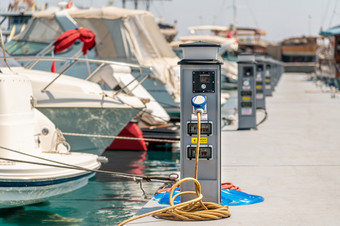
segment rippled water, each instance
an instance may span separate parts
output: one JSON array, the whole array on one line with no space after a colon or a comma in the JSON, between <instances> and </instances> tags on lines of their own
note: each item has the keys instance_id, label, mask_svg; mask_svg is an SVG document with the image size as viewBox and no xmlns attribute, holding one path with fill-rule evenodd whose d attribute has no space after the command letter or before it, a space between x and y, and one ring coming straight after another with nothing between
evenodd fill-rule
<instances>
[{"instance_id":1,"label":"rippled water","mask_svg":"<svg viewBox=\"0 0 340 226\"><path fill-rule=\"evenodd\" d=\"M46 202L34 205L11 209L0 209L0 225L101 225L115 225L132 216L149 200L144 198L143 193L138 184L131 180L114 177L112 175L98 174L90 180L87 186L73 192ZM106 151L103 155L109 158L109 162L100 169L136 174L155 175L169 175L170 173L179 171L179 152L162 152L150 151L146 152L124 151ZM148 194L148 199L152 198L154 193L163 184L155 182L143 182L143 188Z\"/></svg>"}]
</instances>

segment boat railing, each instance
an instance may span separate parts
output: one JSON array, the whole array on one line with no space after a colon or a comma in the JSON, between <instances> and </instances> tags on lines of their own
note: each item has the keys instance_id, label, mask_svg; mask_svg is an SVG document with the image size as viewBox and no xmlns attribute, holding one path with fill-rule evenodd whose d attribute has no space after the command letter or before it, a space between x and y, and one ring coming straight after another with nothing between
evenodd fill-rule
<instances>
[{"instance_id":1,"label":"boat railing","mask_svg":"<svg viewBox=\"0 0 340 226\"><path fill-rule=\"evenodd\" d=\"M27 61L31 61L33 62L31 66L26 69L33 69L34 66L38 63L42 61L68 62L70 63L66 66L68 67L63 68L61 72L58 72L58 75L48 84L41 90L45 92L48 88L50 86L61 76L65 74L71 67L77 63L84 63L88 64L90 63L99 65L84 79L86 80L90 80L103 66L107 65L111 65L129 67L133 73L133 71L135 71L139 72L140 76L137 76L134 80L129 83L131 83L138 80L142 75L144 71L148 71L147 75L152 71L152 67L143 67L139 65L130 63L119 62L115 61L105 60L87 59L81 58L73 58L51 57L47 57L31 56L33 57L25 56L17 56L13 57L5 57L8 59L12 58L19 62ZM149 76L145 76L138 84L139 85ZM0 59L2 58L4 57L0 57Z\"/></svg>"},{"instance_id":2,"label":"boat railing","mask_svg":"<svg viewBox=\"0 0 340 226\"><path fill-rule=\"evenodd\" d=\"M37 54L36 53L36 57L41 57L45 56L45 55L53 50L53 46L54 42L51 42L51 43ZM34 67L34 65L39 61L30 61L23 66L26 68L30 68Z\"/></svg>"}]
</instances>

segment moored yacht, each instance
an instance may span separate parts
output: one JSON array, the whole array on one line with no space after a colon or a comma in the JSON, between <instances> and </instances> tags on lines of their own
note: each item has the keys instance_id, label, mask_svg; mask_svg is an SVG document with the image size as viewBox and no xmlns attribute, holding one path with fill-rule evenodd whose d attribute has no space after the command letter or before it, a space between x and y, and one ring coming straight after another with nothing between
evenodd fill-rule
<instances>
[{"instance_id":1,"label":"moored yacht","mask_svg":"<svg viewBox=\"0 0 340 226\"><path fill-rule=\"evenodd\" d=\"M72 147L72 150L100 154L111 144L112 138L105 138L102 136L117 136L122 129L146 106L138 98L120 93L114 96L109 93L105 93L98 84L69 76L65 75L59 76L55 73L35 70L30 70L19 66L15 61L8 59L9 63L12 65L11 69L7 68L3 62L0 62L0 68L2 72L9 73L12 71L16 74L25 76L30 79L33 90L33 100L34 106L50 118L57 127L62 131L69 134L65 136ZM90 136L79 136L87 133Z\"/></svg>"},{"instance_id":2,"label":"moored yacht","mask_svg":"<svg viewBox=\"0 0 340 226\"><path fill-rule=\"evenodd\" d=\"M27 205L37 203L71 192L84 186L88 183L88 179L94 175L94 170L100 167L97 155L81 153L73 153L69 151L70 147L68 143L61 138L62 134L49 119L35 108L31 83L30 79L24 76L11 72L2 72L0 74L0 172L0 208L7 208Z\"/></svg>"},{"instance_id":3,"label":"moored yacht","mask_svg":"<svg viewBox=\"0 0 340 226\"><path fill-rule=\"evenodd\" d=\"M51 54L54 41L64 32L68 30L83 27L90 29L96 34L97 45L87 53L86 57L90 59L98 59L138 64L142 67L149 68L152 70L145 71L143 76L139 76L139 71L131 73L140 81L143 80L142 85L153 97L158 102L169 112L179 112L179 68L177 64L179 59L173 52L161 33L157 25L153 16L148 12L140 10L131 10L112 7L105 7L95 9L65 10L48 13L43 12L34 14L33 18L22 33L14 37L11 41L6 44L6 48L12 56L50 55ZM76 69L67 71L69 75L85 78L95 69L89 65L77 66L77 73L72 73ZM81 45L76 44L66 50L55 55L59 57L79 57ZM50 71L51 63L39 62L33 68ZM56 68L63 68L63 64L56 62ZM82 69L82 73L78 72Z\"/></svg>"}]
</instances>

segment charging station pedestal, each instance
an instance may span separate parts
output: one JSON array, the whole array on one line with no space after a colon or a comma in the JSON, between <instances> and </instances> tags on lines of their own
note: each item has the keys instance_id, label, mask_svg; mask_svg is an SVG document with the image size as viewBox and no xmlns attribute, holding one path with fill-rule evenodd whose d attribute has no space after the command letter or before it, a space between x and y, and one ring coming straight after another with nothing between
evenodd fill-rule
<instances>
[{"instance_id":1,"label":"charging station pedestal","mask_svg":"<svg viewBox=\"0 0 340 226\"><path fill-rule=\"evenodd\" d=\"M240 54L238 57L238 129L243 130L256 129L256 85L255 81L256 65L255 56L251 54Z\"/></svg>"},{"instance_id":2,"label":"charging station pedestal","mask_svg":"<svg viewBox=\"0 0 340 226\"><path fill-rule=\"evenodd\" d=\"M255 79L256 83L256 109L264 109L266 108L265 95L265 76L264 72L265 68L264 57L262 56L257 55L256 57L255 55L256 65L256 75Z\"/></svg>"},{"instance_id":3,"label":"charging station pedestal","mask_svg":"<svg viewBox=\"0 0 340 226\"><path fill-rule=\"evenodd\" d=\"M268 96L272 96L272 84L271 65L269 58L266 59L265 74L265 95Z\"/></svg>"},{"instance_id":4,"label":"charging station pedestal","mask_svg":"<svg viewBox=\"0 0 340 226\"><path fill-rule=\"evenodd\" d=\"M181 44L180 46L183 50L183 58L179 63L180 67L181 107L181 143L180 163L181 178L194 177L195 167L195 159L197 136L197 116L195 113L195 108L201 108L202 112L201 117L201 135L199 151L198 178L197 178L201 185L203 197L203 201L221 203L221 102L220 97L221 93L220 89L221 83L221 62L217 60L217 51L220 46L212 43L202 42L193 42L195 43ZM194 183L181 183L181 191L194 191ZM192 196L185 195L181 197L181 201L187 201L192 199Z\"/></svg>"}]
</instances>

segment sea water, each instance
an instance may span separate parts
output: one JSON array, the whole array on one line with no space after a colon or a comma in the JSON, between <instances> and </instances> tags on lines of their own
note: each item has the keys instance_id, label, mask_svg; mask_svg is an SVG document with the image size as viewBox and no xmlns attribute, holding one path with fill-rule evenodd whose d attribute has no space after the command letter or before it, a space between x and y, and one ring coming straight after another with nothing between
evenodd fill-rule
<instances>
[{"instance_id":1,"label":"sea water","mask_svg":"<svg viewBox=\"0 0 340 226\"><path fill-rule=\"evenodd\" d=\"M111 175L97 173L89 182L86 186L73 192L67 194L38 204L22 207L7 209L0 209L0 226L19 225L68 225L73 226L94 225L115 225L133 216L150 199L162 184L159 182L142 182L143 188L148 195L148 199L145 199L139 184L131 179L122 178ZM103 155L109 159L109 163L103 165L101 169L132 174L156 176L168 176L170 173L179 171L179 151L149 151L145 152L131 151L105 151Z\"/></svg>"}]
</instances>

